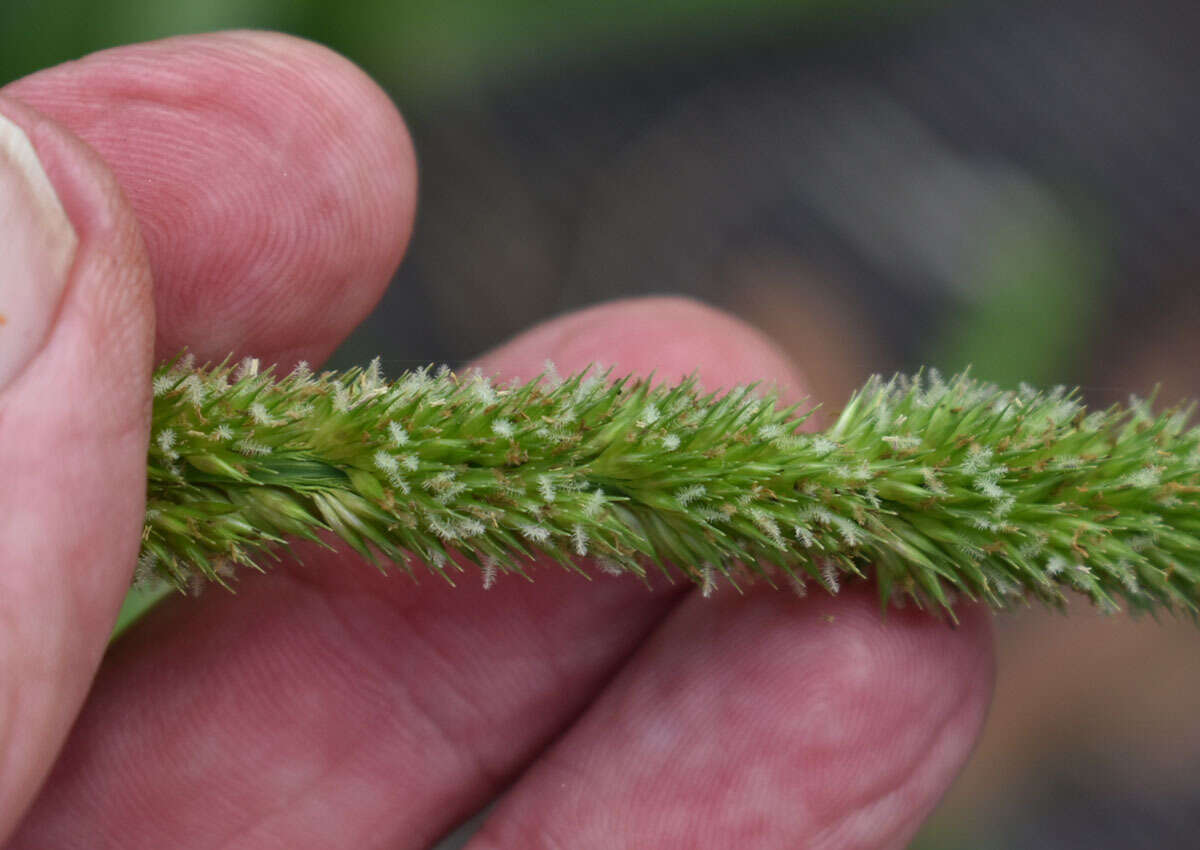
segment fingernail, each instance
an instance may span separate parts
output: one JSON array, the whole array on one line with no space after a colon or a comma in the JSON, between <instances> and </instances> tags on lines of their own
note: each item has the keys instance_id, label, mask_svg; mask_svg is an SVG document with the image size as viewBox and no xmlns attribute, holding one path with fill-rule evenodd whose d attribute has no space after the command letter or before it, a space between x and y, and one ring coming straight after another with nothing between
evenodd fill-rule
<instances>
[{"instance_id":1,"label":"fingernail","mask_svg":"<svg viewBox=\"0 0 1200 850\"><path fill-rule=\"evenodd\" d=\"M24 368L42 346L56 316L76 250L78 238L24 130L0 113L0 390L4 390Z\"/></svg>"}]
</instances>

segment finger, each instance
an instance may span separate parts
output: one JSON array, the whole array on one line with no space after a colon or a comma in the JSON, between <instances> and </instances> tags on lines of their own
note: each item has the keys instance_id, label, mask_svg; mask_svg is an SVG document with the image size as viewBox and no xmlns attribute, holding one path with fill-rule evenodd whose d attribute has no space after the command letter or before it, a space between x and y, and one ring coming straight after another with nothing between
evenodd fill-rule
<instances>
[{"instance_id":1,"label":"finger","mask_svg":"<svg viewBox=\"0 0 1200 850\"><path fill-rule=\"evenodd\" d=\"M858 586L835 599L824 595L804 600L758 588L742 596L727 591L709 600L694 594L673 612L581 720L506 795L469 848L685 848L701 850L736 847L903 848L967 759L981 727L991 690L993 670L989 622L982 607L963 608L957 630L923 612L891 610L881 617L874 594Z\"/></svg>"},{"instance_id":2,"label":"finger","mask_svg":"<svg viewBox=\"0 0 1200 850\"><path fill-rule=\"evenodd\" d=\"M548 359L567 372L593 366L612 367L614 375L655 373L656 379L672 383L697 372L703 383L714 389L761 381L773 384L785 404L804 399L803 378L778 348L757 331L721 313L685 298L655 297L603 305L572 315L569 321L552 321L538 326L496 350L483 355L476 364L484 373L523 378L533 378L545 368Z\"/></svg>"},{"instance_id":3,"label":"finger","mask_svg":"<svg viewBox=\"0 0 1200 850\"><path fill-rule=\"evenodd\" d=\"M148 392L153 326L148 269L136 225L112 177L84 144L33 111L0 97L0 468L4 485L0 486L0 842L6 837L47 772L92 679L132 571L144 509Z\"/></svg>"},{"instance_id":4,"label":"finger","mask_svg":"<svg viewBox=\"0 0 1200 850\"><path fill-rule=\"evenodd\" d=\"M269 361L322 360L374 306L397 265L411 229L416 187L414 156L406 129L389 99L361 70L331 51L310 42L272 33L235 32L178 38L104 51L27 77L3 89L70 128L97 151L117 177L140 222L155 279L159 359L172 357L186 346L201 360L219 360L231 353L252 353Z\"/></svg>"},{"instance_id":5,"label":"finger","mask_svg":"<svg viewBox=\"0 0 1200 850\"><path fill-rule=\"evenodd\" d=\"M120 847L225 847L235 834L239 847L355 847L368 843L400 848L421 848L494 795L585 705L649 629L679 598L681 590L648 592L639 582L602 576L591 582L557 567L539 568L533 585L509 576L487 591L468 576L455 589L434 578L416 585L331 556L304 551L307 566L240 580L237 598L214 590L149 620L111 655L54 775L14 847L66 846L97 834ZM759 334L719 313L683 300L659 299L607 305L552 321L482 360L488 370L530 376L551 356L565 372L602 358L637 371L677 376L697 369L711 386L764 377L795 386L792 370ZM722 340L720 358L710 358L714 339ZM645 342L656 339L673 341L661 350ZM624 329L637 326L642 333L626 338Z\"/></svg>"}]
</instances>

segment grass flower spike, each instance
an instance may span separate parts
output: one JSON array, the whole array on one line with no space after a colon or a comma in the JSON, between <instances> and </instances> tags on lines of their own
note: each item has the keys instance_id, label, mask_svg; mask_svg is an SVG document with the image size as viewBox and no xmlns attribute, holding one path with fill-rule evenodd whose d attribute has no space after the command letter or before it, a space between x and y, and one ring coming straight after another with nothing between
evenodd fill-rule
<instances>
[{"instance_id":1,"label":"grass flower spike","mask_svg":"<svg viewBox=\"0 0 1200 850\"><path fill-rule=\"evenodd\" d=\"M722 583L764 580L801 593L815 585L835 594L848 579L873 573L882 599L947 610L960 595L1003 607L1028 597L1063 606L1069 589L1105 608L1196 610L1200 572L1200 429L1188 427L1189 410L1153 414L1147 401L1090 413L1065 389L1004 391L964 375L944 381L935 373L867 382L824 433L799 433L797 411L744 386L721 395L702 393L693 379L669 385L587 372L561 380L553 370L528 383L497 386L481 375L417 370L387 383L377 367L315 376L304 366L278 378L254 362L198 369L182 359L156 372L147 512L139 574L185 588L199 577L227 584L236 566L262 567L290 539L321 540L330 531L370 560L411 570L417 561L451 580L472 562L488 587L502 573L523 571L537 552L572 568L636 573L673 566L710 594Z\"/></svg>"}]
</instances>

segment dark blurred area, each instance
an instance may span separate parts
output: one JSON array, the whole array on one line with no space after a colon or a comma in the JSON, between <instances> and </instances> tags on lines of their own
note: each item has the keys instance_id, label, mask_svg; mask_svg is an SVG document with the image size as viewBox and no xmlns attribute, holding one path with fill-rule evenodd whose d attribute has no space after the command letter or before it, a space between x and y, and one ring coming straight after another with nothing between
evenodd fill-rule
<instances>
[{"instance_id":1,"label":"dark blurred area","mask_svg":"<svg viewBox=\"0 0 1200 850\"><path fill-rule=\"evenodd\" d=\"M652 293L689 294L730 310L768 332L803 365L817 399L836 408L868 374L932 365L1001 381L1075 384L1098 406L1161 386L1163 402L1200 394L1200 57L1200 6L1192 0L1061 0L880 2L876 0L593 2L392 2L156 0L8 0L0 9L0 82L104 46L225 26L273 27L312 38L347 54L389 89L410 123L421 162L421 207L409 257L377 311L335 357L342 366L381 354L391 371L436 360L460 364L544 317L614 297ZM1036 610L998 619L1001 674L986 735L967 771L915 846L921 848L1192 848L1200 846L1200 637L1192 624L1101 617L1080 609L1068 621Z\"/></svg>"}]
</instances>

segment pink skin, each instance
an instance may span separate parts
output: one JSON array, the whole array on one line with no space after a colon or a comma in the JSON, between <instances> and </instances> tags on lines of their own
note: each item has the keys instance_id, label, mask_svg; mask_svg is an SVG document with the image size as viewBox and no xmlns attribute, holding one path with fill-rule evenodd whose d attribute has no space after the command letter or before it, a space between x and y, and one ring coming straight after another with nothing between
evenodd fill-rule
<instances>
[{"instance_id":1,"label":"pink skin","mask_svg":"<svg viewBox=\"0 0 1200 850\"><path fill-rule=\"evenodd\" d=\"M115 646L90 683L136 552L146 440L144 410L152 322L145 284L153 272L160 358L186 344L203 358L233 350L272 360L321 359L375 304L403 247L412 220L416 170L402 123L381 92L353 67L319 47L276 35L237 34L184 38L108 52L16 82L3 93L41 111L53 124L6 100L0 110L43 128L34 140L81 236L84 253L58 329L34 367L0 398L0 468L21 486L0 488L0 518L19 510L22 523L0 525L5 675L0 678L0 836L11 830L48 770L51 775L7 847L420 848L504 789L508 789L473 848L901 847L939 798L969 753L991 694L992 660L987 617L965 606L957 630L911 611L881 613L866 590L800 600L782 592L721 590L707 601L686 588L599 576L590 583L551 565L538 566L535 584L504 576L486 593L469 573L452 589L437 578L382 577L353 557L304 548L303 561L239 581L237 597L217 591L169 602ZM480 360L487 373L529 377L550 357L566 372L596 360L670 380L698 368L708 387L766 378L794 397L802 388L796 372L761 335L729 317L683 299L650 299L605 305L544 323ZM57 343L70 321L87 327L95 347ZM74 132L100 154L129 200L125 204L98 158L61 128ZM69 463L49 463L65 440L80 447ZM85 694L88 698L59 756L55 754ZM88 431L80 437L80 405L89 407Z\"/></svg>"}]
</instances>

